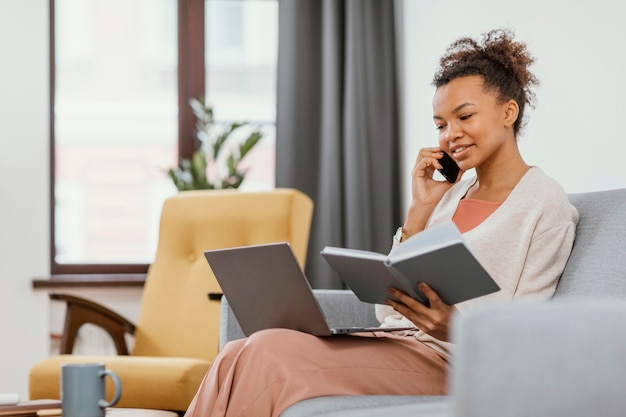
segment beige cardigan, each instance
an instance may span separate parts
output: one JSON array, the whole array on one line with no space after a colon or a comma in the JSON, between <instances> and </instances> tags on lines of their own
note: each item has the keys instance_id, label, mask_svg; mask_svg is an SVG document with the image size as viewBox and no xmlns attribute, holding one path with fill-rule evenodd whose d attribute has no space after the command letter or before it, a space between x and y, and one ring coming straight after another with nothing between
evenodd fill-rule
<instances>
[{"instance_id":1,"label":"beige cardigan","mask_svg":"<svg viewBox=\"0 0 626 417\"><path fill-rule=\"evenodd\" d=\"M536 301L548 299L553 295L572 248L578 217L577 211L570 203L562 187L537 167L532 167L522 178L501 206L478 226L463 235L472 252L501 288L498 292L457 304L457 308L461 313L477 306L492 302ZM465 195L475 179L471 178L460 182L446 193L435 209L427 223L427 227L451 220L461 198ZM376 305L376 315L382 326L387 327L413 325L387 305ZM451 344L434 338L421 331L405 332L444 354L450 354Z\"/></svg>"}]
</instances>

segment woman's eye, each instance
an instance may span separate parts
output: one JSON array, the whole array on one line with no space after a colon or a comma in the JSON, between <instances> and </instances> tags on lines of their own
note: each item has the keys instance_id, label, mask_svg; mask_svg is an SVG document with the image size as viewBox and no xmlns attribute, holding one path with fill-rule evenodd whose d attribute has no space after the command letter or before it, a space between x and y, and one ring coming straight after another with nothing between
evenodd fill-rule
<instances>
[{"instance_id":1,"label":"woman's eye","mask_svg":"<svg viewBox=\"0 0 626 417\"><path fill-rule=\"evenodd\" d=\"M443 130L445 126L443 125L438 125L437 127L436 125L436 130L439 131Z\"/></svg>"},{"instance_id":2,"label":"woman's eye","mask_svg":"<svg viewBox=\"0 0 626 417\"><path fill-rule=\"evenodd\" d=\"M460 117L461 120L466 120L470 118L473 114L470 114L461 116Z\"/></svg>"}]
</instances>

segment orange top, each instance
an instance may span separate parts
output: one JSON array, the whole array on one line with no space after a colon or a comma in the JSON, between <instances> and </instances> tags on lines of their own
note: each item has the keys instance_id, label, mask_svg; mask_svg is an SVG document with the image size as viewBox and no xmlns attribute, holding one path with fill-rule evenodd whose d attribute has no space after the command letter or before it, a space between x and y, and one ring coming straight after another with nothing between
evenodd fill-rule
<instances>
[{"instance_id":1,"label":"orange top","mask_svg":"<svg viewBox=\"0 0 626 417\"><path fill-rule=\"evenodd\" d=\"M465 198L460 200L459 204L452 219L459 229L462 234L476 227L492 214L502 203L498 202L493 202L468 198Z\"/></svg>"}]
</instances>

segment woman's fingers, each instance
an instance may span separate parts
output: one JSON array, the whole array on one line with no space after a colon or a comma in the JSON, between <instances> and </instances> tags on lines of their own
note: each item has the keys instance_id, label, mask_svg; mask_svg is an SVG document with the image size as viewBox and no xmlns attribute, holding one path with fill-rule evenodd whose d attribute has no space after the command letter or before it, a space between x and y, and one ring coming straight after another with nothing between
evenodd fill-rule
<instances>
[{"instance_id":1,"label":"woman's fingers","mask_svg":"<svg viewBox=\"0 0 626 417\"><path fill-rule=\"evenodd\" d=\"M443 151L439 148L422 148L418 154L415 165L415 170L425 170L431 167L434 167L430 170L438 169L442 169L439 159L443 156Z\"/></svg>"},{"instance_id":2,"label":"woman's fingers","mask_svg":"<svg viewBox=\"0 0 626 417\"><path fill-rule=\"evenodd\" d=\"M421 283L418 288L428 299L430 303L428 307L403 292L393 288L389 288L389 294L397 300L391 298L387 300L387 304L391 306L398 312L408 319L425 332L441 340L447 340L449 335L449 322L451 314L457 309L453 306L450 306L444 303L435 291L431 289L428 285Z\"/></svg>"},{"instance_id":3,"label":"woman's fingers","mask_svg":"<svg viewBox=\"0 0 626 417\"><path fill-rule=\"evenodd\" d=\"M434 307L442 303L442 302L440 298L436 292L426 284L424 283L419 283L417 287L418 287L418 290L422 292L427 298L431 307Z\"/></svg>"}]
</instances>

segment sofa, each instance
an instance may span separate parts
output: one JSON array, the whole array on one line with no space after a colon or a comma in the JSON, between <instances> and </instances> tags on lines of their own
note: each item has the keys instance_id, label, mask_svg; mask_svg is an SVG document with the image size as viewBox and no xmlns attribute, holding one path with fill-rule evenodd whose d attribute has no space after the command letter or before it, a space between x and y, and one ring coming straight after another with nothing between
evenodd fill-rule
<instances>
[{"instance_id":1,"label":"sofa","mask_svg":"<svg viewBox=\"0 0 626 417\"><path fill-rule=\"evenodd\" d=\"M626 396L619 391L626 385L626 332L622 331L626 322L626 188L569 195L570 201L579 210L580 220L573 249L553 298L546 303L487 306L453 318L452 340L456 345L448 381L450 396L342 396L313 398L294 404L282 413L280 417L448 416L462 417L517 416L626 416ZM315 290L315 294L331 326L353 326L376 325L373 305L361 302L348 290ZM243 336L225 298L221 307L220 345Z\"/></svg>"}]
</instances>

